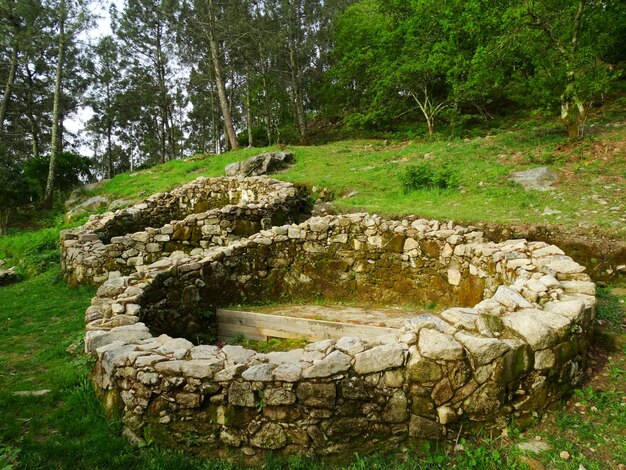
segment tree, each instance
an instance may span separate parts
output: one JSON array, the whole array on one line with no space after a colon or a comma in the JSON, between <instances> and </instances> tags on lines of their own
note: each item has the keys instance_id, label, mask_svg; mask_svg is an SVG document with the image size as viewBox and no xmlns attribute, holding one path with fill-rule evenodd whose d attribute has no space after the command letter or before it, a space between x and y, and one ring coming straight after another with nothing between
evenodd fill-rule
<instances>
[{"instance_id":1,"label":"tree","mask_svg":"<svg viewBox=\"0 0 626 470\"><path fill-rule=\"evenodd\" d=\"M55 76L54 95L52 117L52 124L50 154L49 168L47 182L43 200L44 207L51 208L56 172L56 164L58 155L59 143L59 125L61 90L63 75L63 65L65 49L65 40L66 5L65 0L60 0L59 9L59 25L57 61Z\"/></svg>"},{"instance_id":2,"label":"tree","mask_svg":"<svg viewBox=\"0 0 626 470\"><path fill-rule=\"evenodd\" d=\"M542 68L549 68L558 79L558 87L560 110L560 116L566 127L570 138L576 138L582 136L587 114L588 103L601 93L607 90L610 82L615 76L601 59L606 46L605 42L598 42L599 38L605 39L605 33L615 31L618 23L607 22L607 17L619 21L618 9L613 1L591 2L579 0L565 2L550 0L531 0L524 5L524 15L527 28L540 30L545 45L543 59L549 62L538 65ZM621 11L621 19L626 20L622 6Z\"/></svg>"},{"instance_id":3,"label":"tree","mask_svg":"<svg viewBox=\"0 0 626 470\"><path fill-rule=\"evenodd\" d=\"M85 104L91 107L94 113L87 126L90 131L104 136L106 143L105 158L106 178L112 178L115 174L114 147L114 134L119 118L120 110L119 101L122 90L121 80L118 73L124 68L119 58L118 46L112 36L104 36L98 41L93 50L93 56L90 61L88 73L91 78L91 86Z\"/></svg>"},{"instance_id":4,"label":"tree","mask_svg":"<svg viewBox=\"0 0 626 470\"><path fill-rule=\"evenodd\" d=\"M6 234L11 218L15 211L16 207L28 201L28 183L23 174L23 170L19 163L13 159L0 147L0 235Z\"/></svg>"},{"instance_id":5,"label":"tree","mask_svg":"<svg viewBox=\"0 0 626 470\"><path fill-rule=\"evenodd\" d=\"M620 49L615 40L626 19L624 3L616 0L593 2L581 0L544 0L492 2L485 0L462 1L458 0L361 0L338 18L338 39L335 51L336 63L332 70L334 96L344 96L346 122L360 127L390 125L399 119L406 120L420 110L432 137L438 115L454 116L463 113L487 116L486 107L495 102L512 102L533 109L558 109L571 137L581 135L588 105L607 91L617 75L607 60L618 57Z\"/></svg>"},{"instance_id":6,"label":"tree","mask_svg":"<svg viewBox=\"0 0 626 470\"><path fill-rule=\"evenodd\" d=\"M50 141L50 162L46 187L42 202L44 207L51 208L55 186L56 165L59 154L62 150L63 142L63 121L66 110L63 105L63 98L64 72L66 59L65 55L68 47L73 44L79 33L88 28L92 19L85 5L79 0L59 0L58 5L54 4L57 19L58 33L56 39L56 58L52 114L51 119L52 123Z\"/></svg>"},{"instance_id":7,"label":"tree","mask_svg":"<svg viewBox=\"0 0 626 470\"><path fill-rule=\"evenodd\" d=\"M132 57L126 71L125 79L129 84L126 88L127 100L134 100L144 115L134 121L141 121L141 125L137 126L140 130L145 130L144 139L149 139L147 132L153 132L158 138L158 148L157 153L162 163L178 156L177 140L174 119L176 105L173 93L177 86L173 79L173 68L175 67L176 27L179 4L174 0L128 0L123 11L119 13L113 8L111 12L113 31L121 43L121 47Z\"/></svg>"}]
</instances>

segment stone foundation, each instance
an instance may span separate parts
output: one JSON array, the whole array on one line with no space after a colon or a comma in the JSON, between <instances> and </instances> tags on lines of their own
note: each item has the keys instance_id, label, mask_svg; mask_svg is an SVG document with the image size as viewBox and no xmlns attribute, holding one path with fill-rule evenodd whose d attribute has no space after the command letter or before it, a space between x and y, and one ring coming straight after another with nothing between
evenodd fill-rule
<instances>
[{"instance_id":1,"label":"stone foundation","mask_svg":"<svg viewBox=\"0 0 626 470\"><path fill-rule=\"evenodd\" d=\"M122 411L127 435L189 449L207 456L242 452L252 460L268 453L338 456L398 445L418 439L441 439L477 427L503 427L513 418L519 426L557 401L580 381L595 311L595 287L582 268L555 246L518 239L499 243L486 242L478 230L421 219L387 220L364 214L309 219L306 223L268 227L247 238L217 240L213 247L161 258L132 274L113 276L101 285L86 314L86 350L97 359L93 377L107 404ZM366 341L351 337L314 342L299 350L264 354L229 345L193 344L211 338L216 308L236 303L321 299L358 300L399 305L430 302L449 307L437 315L423 314L410 319L398 333ZM73 242L100 225L96 217L88 227L72 232ZM66 256L65 265L72 280L74 258Z\"/></svg>"}]
</instances>

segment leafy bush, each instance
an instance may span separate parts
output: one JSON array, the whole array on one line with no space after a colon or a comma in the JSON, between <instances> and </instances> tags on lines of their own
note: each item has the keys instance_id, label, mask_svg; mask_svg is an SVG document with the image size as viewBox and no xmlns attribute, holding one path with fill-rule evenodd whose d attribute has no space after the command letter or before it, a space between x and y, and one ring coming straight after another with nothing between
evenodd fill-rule
<instances>
[{"instance_id":1,"label":"leafy bush","mask_svg":"<svg viewBox=\"0 0 626 470\"><path fill-rule=\"evenodd\" d=\"M438 165L437 164L423 161L407 168L400 178L401 183L405 192L427 189L448 189L458 186L458 173L447 164Z\"/></svg>"}]
</instances>

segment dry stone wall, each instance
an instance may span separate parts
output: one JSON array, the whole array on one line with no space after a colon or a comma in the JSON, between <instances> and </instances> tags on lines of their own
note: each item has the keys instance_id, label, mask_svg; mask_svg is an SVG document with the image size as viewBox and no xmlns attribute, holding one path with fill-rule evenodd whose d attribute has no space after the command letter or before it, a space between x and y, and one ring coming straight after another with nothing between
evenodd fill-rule
<instances>
[{"instance_id":1,"label":"dry stone wall","mask_svg":"<svg viewBox=\"0 0 626 470\"><path fill-rule=\"evenodd\" d=\"M595 310L595 287L582 268L555 246L523 240L488 243L476 229L421 219L386 220L366 213L310 219L304 223L275 226L223 246L159 260L130 275L111 278L102 284L86 313L86 351L95 357L94 380L108 407L122 410L126 434L133 439L151 438L165 444L182 447L210 455L243 454L253 461L270 452L333 456L398 445L417 439L442 439L476 427L504 427L512 418L520 425L556 402L580 381ZM437 314L416 315L396 334L365 341L352 337L314 342L299 350L265 354L230 345L196 344L210 336L215 308L239 302L322 299L332 300L361 300L400 304L431 302L450 307Z\"/></svg>"},{"instance_id":2,"label":"dry stone wall","mask_svg":"<svg viewBox=\"0 0 626 470\"><path fill-rule=\"evenodd\" d=\"M99 285L112 276L126 275L143 270L145 266L176 252L188 253L195 249L201 251L211 246L224 245L243 236L248 236L264 228L297 220L298 215L306 201L305 191L290 184L267 178L199 178L168 193L156 194L142 202L128 208L92 217L86 225L62 233L61 256L66 282L72 285L83 284Z\"/></svg>"}]
</instances>

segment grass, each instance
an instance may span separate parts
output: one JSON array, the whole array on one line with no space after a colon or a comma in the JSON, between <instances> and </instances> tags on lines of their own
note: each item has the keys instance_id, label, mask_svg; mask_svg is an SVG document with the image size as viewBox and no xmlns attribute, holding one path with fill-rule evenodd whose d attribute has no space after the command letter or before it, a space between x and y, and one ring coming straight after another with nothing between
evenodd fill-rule
<instances>
[{"instance_id":1,"label":"grass","mask_svg":"<svg viewBox=\"0 0 626 470\"><path fill-rule=\"evenodd\" d=\"M563 134L548 126L527 122L516 127L470 139L429 142L411 141L350 140L317 146L291 148L298 162L277 178L329 188L337 197L335 204L341 211L364 209L386 215L413 213L432 218L477 221L560 223L567 227L585 227L626 238L625 188L626 176L626 125L598 122L592 138L570 145ZM114 417L107 418L89 382L90 360L82 353L83 315L95 291L89 288L71 289L63 283L59 265L58 236L64 221L49 214L42 218L34 231L19 230L0 238L0 259L19 265L25 280L21 284L0 288L0 470L16 468L155 469L243 469L239 461L200 460L177 451L164 449L150 443L142 448L131 446L121 434L121 423ZM457 446L415 446L393 453L357 454L341 466L346 469L457 469L537 468L537 462L550 468L578 469L580 464L589 470L611 468L626 462L626 351L609 354L598 349L592 353L593 374L568 402L523 433L511 427L507 434L460 439ZM139 200L155 192L168 190L199 176L222 175L225 164L271 149L246 149L215 157L178 161L118 177L97 186L84 195L105 194L111 199ZM425 161L434 166L445 165L460 176L453 188L404 192L400 179L412 165ZM558 192L525 191L506 178L511 171L541 165L548 165L559 174ZM616 332L624 322L624 295L608 289L599 291L599 319ZM317 469L336 467L297 456L287 460L269 457L265 469ZM523 453L514 444L540 436L553 450L537 455ZM272 340L255 346L262 352L284 348L285 342ZM19 396L15 392L50 390L41 396ZM543 215L545 206L562 211L554 215ZM562 450L570 452L569 461L559 457Z\"/></svg>"},{"instance_id":2,"label":"grass","mask_svg":"<svg viewBox=\"0 0 626 470\"><path fill-rule=\"evenodd\" d=\"M602 326L612 331L623 332L623 329L626 325L624 322L624 313L626 297L626 290L622 289L613 289L600 287L597 291L598 308L597 319ZM625 292L620 295L614 292Z\"/></svg>"},{"instance_id":3,"label":"grass","mask_svg":"<svg viewBox=\"0 0 626 470\"><path fill-rule=\"evenodd\" d=\"M296 164L287 170L274 176L280 179L328 188L336 195L335 206L344 211L365 210L384 215L418 214L424 217L467 222L539 223L560 224L567 227L597 230L626 239L626 123L596 125L594 135L578 143L569 143L559 128L528 122L518 128L503 130L471 139L426 142L414 140L349 140L317 146L288 147L295 154ZM85 195L103 194L110 199L140 200L155 192L166 191L199 176L221 176L226 164L266 151L278 150L278 146L240 150L217 156L174 161L146 170L120 175L98 186ZM403 190L402 180L411 168L426 163L434 168L445 167L459 177L453 188L444 189L435 187L407 192ZM547 165L558 174L556 191L527 191L508 179L509 172ZM546 208L560 212L548 214Z\"/></svg>"},{"instance_id":4,"label":"grass","mask_svg":"<svg viewBox=\"0 0 626 470\"><path fill-rule=\"evenodd\" d=\"M302 348L308 344L308 341L304 339L270 338L266 341L258 341L247 339L242 335L238 335L228 341L228 344L235 345L240 345L248 349L251 349L258 352L265 353L277 351L287 351Z\"/></svg>"}]
</instances>

